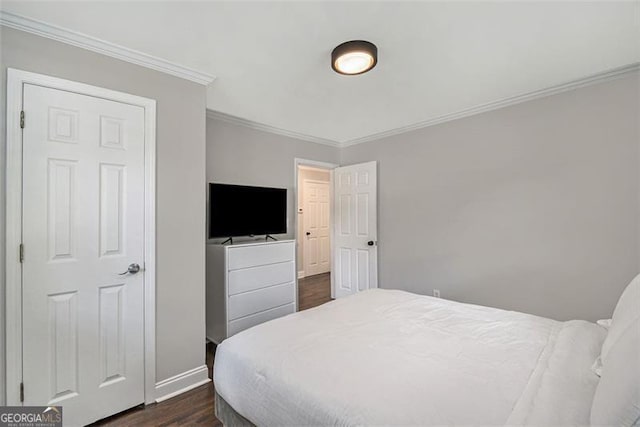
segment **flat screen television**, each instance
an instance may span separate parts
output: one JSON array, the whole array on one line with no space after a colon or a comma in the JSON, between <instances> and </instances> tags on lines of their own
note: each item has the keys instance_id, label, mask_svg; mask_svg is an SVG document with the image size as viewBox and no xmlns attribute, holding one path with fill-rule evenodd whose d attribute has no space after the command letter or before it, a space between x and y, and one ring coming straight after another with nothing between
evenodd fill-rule
<instances>
[{"instance_id":1,"label":"flat screen television","mask_svg":"<svg viewBox=\"0 0 640 427\"><path fill-rule=\"evenodd\" d=\"M236 185L213 183L209 183L209 238L224 238L244 236L282 234L287 232L287 189Z\"/></svg>"}]
</instances>

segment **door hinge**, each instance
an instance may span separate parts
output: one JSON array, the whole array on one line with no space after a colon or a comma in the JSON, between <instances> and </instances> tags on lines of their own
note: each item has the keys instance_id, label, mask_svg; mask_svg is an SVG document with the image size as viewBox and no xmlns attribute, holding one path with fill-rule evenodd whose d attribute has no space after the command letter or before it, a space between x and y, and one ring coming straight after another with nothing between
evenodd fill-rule
<instances>
[{"instance_id":1,"label":"door hinge","mask_svg":"<svg viewBox=\"0 0 640 427\"><path fill-rule=\"evenodd\" d=\"M24 402L24 384L22 381L20 384L20 402Z\"/></svg>"},{"instance_id":2,"label":"door hinge","mask_svg":"<svg viewBox=\"0 0 640 427\"><path fill-rule=\"evenodd\" d=\"M25 115L24 111L21 111L20 114L20 126L23 130L25 126Z\"/></svg>"},{"instance_id":3,"label":"door hinge","mask_svg":"<svg viewBox=\"0 0 640 427\"><path fill-rule=\"evenodd\" d=\"M23 263L24 259L24 244L21 243L19 246L19 257L20 263Z\"/></svg>"}]
</instances>

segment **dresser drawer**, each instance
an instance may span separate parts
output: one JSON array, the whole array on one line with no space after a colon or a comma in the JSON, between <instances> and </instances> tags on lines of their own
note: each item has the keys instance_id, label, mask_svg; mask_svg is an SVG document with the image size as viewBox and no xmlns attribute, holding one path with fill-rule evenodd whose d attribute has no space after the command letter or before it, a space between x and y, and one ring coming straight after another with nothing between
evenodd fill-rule
<instances>
[{"instance_id":1,"label":"dresser drawer","mask_svg":"<svg viewBox=\"0 0 640 427\"><path fill-rule=\"evenodd\" d=\"M287 305L279 307L248 316L229 322L228 327L228 337L241 331L251 327L295 312L295 304L292 303Z\"/></svg>"},{"instance_id":2,"label":"dresser drawer","mask_svg":"<svg viewBox=\"0 0 640 427\"><path fill-rule=\"evenodd\" d=\"M230 247L228 250L228 270L233 270L245 268L290 261L294 261L294 253L295 247L292 242L285 242L266 245L261 245L238 247Z\"/></svg>"},{"instance_id":3,"label":"dresser drawer","mask_svg":"<svg viewBox=\"0 0 640 427\"><path fill-rule=\"evenodd\" d=\"M230 271L228 275L228 294L233 295L262 288L269 286L288 283L295 281L293 261L286 262Z\"/></svg>"},{"instance_id":4,"label":"dresser drawer","mask_svg":"<svg viewBox=\"0 0 640 427\"><path fill-rule=\"evenodd\" d=\"M228 297L228 319L229 321L270 309L283 305L294 302L295 298L294 289L295 291L295 282L286 284L273 286Z\"/></svg>"}]
</instances>

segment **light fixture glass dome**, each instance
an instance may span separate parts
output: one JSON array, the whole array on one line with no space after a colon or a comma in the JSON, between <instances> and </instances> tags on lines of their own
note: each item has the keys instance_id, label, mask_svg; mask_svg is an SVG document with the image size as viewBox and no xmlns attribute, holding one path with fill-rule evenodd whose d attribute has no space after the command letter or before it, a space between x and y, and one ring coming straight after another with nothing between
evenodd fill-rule
<instances>
[{"instance_id":1,"label":"light fixture glass dome","mask_svg":"<svg viewBox=\"0 0 640 427\"><path fill-rule=\"evenodd\" d=\"M374 58L369 54L365 52L350 52L338 57L334 65L342 74L358 74L370 69L374 62Z\"/></svg>"},{"instance_id":2,"label":"light fixture glass dome","mask_svg":"<svg viewBox=\"0 0 640 427\"><path fill-rule=\"evenodd\" d=\"M356 40L343 43L335 48L332 53L332 67L337 73L348 75L355 75L364 73L375 67L377 60L377 47L368 41Z\"/></svg>"}]
</instances>

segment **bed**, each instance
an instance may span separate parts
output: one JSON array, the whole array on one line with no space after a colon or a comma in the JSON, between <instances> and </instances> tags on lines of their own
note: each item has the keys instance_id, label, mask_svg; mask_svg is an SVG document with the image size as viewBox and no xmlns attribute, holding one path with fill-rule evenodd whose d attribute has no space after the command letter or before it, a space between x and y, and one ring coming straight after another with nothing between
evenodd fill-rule
<instances>
[{"instance_id":1,"label":"bed","mask_svg":"<svg viewBox=\"0 0 640 427\"><path fill-rule=\"evenodd\" d=\"M433 298L396 290L374 289L259 325L229 338L218 347L215 362L216 412L224 425L587 425L593 422L592 408L601 380L594 365L611 333L605 327L585 321L561 322L531 315ZM628 383L624 392L631 395L631 411L624 414L632 423L638 421L633 405L639 410L637 383ZM600 421L611 419L610 406L620 405L618 395L615 402L606 402ZM637 363L637 327L631 335L631 356ZM628 303L629 318L639 324L634 303ZM631 365L631 378L639 378L640 364ZM610 387L619 388L620 378L612 378ZM640 291L634 291L633 301L640 303ZM611 377L625 374L604 372Z\"/></svg>"}]
</instances>

